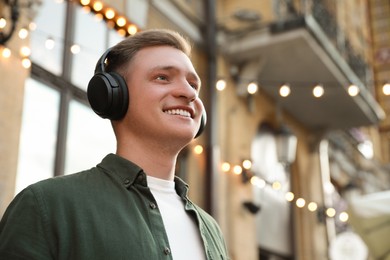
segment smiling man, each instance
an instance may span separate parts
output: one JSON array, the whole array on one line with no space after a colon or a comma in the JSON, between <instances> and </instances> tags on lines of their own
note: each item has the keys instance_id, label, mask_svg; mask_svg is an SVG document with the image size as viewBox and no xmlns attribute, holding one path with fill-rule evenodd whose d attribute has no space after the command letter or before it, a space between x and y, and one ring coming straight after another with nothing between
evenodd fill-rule
<instances>
[{"instance_id":1,"label":"smiling man","mask_svg":"<svg viewBox=\"0 0 390 260\"><path fill-rule=\"evenodd\" d=\"M190 59L190 44L178 33L167 30L147 30L130 37L105 52L97 63L95 73L88 86L88 97L92 108L100 116L111 120L117 142L117 154L109 154L96 167L79 173L45 180L30 186L17 195L6 211L0 223L0 259L138 259L187 259L229 259L222 234L215 220L187 198L188 185L175 176L175 166L178 154L191 140L202 132L206 119L203 105L198 96L201 83Z\"/></svg>"}]
</instances>

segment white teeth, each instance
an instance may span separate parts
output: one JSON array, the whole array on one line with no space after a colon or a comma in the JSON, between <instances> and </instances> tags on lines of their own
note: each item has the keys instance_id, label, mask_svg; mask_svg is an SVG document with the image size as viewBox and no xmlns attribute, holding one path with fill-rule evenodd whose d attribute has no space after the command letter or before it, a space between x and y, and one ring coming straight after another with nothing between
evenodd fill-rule
<instances>
[{"instance_id":1,"label":"white teeth","mask_svg":"<svg viewBox=\"0 0 390 260\"><path fill-rule=\"evenodd\" d=\"M172 115L179 115L187 117L190 117L191 116L189 112L185 110L181 109L171 109L173 110L168 110L164 112Z\"/></svg>"}]
</instances>

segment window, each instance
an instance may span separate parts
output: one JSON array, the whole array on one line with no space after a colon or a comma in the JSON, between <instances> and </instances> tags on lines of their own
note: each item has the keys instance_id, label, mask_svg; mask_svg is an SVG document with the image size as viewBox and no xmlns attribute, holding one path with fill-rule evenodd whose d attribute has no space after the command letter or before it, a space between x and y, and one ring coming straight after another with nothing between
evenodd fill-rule
<instances>
[{"instance_id":1,"label":"window","mask_svg":"<svg viewBox=\"0 0 390 260\"><path fill-rule=\"evenodd\" d=\"M57 175L72 173L95 166L108 153L115 152L115 138L109 121L100 119L89 107L86 95L86 90L89 80L93 75L96 62L108 46L111 46L123 39L113 30L109 30L104 22L96 20L94 16L83 12L81 6L71 1L42 0L42 5L35 19L36 29L31 32L31 47L32 73L31 78L26 81L25 90L25 101L23 114L16 191L20 191L31 183ZM70 48L74 44L80 45L80 53L71 53Z\"/></svg>"},{"instance_id":2,"label":"window","mask_svg":"<svg viewBox=\"0 0 390 260\"><path fill-rule=\"evenodd\" d=\"M19 150L18 172L16 182L16 192L20 191L28 185L39 180L53 176L54 162L57 128L59 101L59 93L47 86L33 79L27 79L25 87L25 92L20 143Z\"/></svg>"}]
</instances>

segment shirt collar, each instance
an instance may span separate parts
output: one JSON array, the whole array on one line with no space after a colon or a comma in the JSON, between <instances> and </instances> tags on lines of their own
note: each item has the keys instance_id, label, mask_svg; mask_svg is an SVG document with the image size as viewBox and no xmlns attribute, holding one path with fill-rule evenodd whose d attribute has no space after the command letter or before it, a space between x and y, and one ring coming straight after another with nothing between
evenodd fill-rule
<instances>
[{"instance_id":1,"label":"shirt collar","mask_svg":"<svg viewBox=\"0 0 390 260\"><path fill-rule=\"evenodd\" d=\"M146 175L142 168L130 161L118 155L112 153L107 155L97 167L103 169L104 171L114 175L118 178L123 185L127 188L131 185L136 184L140 184L146 187L147 186ZM187 198L188 191L189 187L183 180L176 176L175 177L175 188L178 195L183 198Z\"/></svg>"}]
</instances>

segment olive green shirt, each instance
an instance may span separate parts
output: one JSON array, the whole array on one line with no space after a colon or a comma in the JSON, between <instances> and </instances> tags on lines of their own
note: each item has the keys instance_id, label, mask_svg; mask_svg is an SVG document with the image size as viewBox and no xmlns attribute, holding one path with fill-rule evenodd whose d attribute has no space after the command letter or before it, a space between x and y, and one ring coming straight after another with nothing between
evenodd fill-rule
<instances>
[{"instance_id":1,"label":"olive green shirt","mask_svg":"<svg viewBox=\"0 0 390 260\"><path fill-rule=\"evenodd\" d=\"M64 260L133 259L137 260L172 259L168 238L164 227L162 218L155 199L147 186L146 176L142 169L129 161L110 153L95 167L89 170L70 175L53 178L39 182L30 186L18 194L8 207L0 223L0 259L17 259L40 260L53 259ZM188 186L181 180L175 177L175 185L178 195L183 199L185 209L197 224L203 241L207 259L228 259L228 255L220 229L214 219L187 198Z\"/></svg>"}]
</instances>

